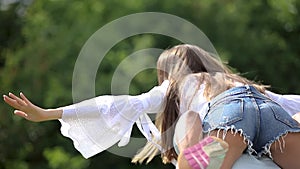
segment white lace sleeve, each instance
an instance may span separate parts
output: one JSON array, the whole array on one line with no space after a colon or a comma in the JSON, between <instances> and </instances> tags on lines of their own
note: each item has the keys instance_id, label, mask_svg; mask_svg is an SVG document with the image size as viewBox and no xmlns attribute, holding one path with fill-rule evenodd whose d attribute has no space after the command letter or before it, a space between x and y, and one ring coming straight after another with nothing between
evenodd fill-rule
<instances>
[{"instance_id":1,"label":"white lace sleeve","mask_svg":"<svg viewBox=\"0 0 300 169\"><path fill-rule=\"evenodd\" d=\"M119 141L125 136L130 135L133 124L137 121L139 117L145 113L156 113L162 110L164 106L164 97L169 84L167 80L160 86L155 87L147 93L136 96L130 96L126 95L120 96L101 96L68 106L63 107L63 112L62 119L59 120L62 126L60 131L63 135L72 139L75 147L86 159L107 149ZM122 145L124 145L129 141L129 137L126 141L122 141Z\"/></svg>"},{"instance_id":2,"label":"white lace sleeve","mask_svg":"<svg viewBox=\"0 0 300 169\"><path fill-rule=\"evenodd\" d=\"M282 95L274 93L270 91L266 91L267 97L268 95L271 99L279 104L292 116L297 113L300 112L300 95Z\"/></svg>"}]
</instances>

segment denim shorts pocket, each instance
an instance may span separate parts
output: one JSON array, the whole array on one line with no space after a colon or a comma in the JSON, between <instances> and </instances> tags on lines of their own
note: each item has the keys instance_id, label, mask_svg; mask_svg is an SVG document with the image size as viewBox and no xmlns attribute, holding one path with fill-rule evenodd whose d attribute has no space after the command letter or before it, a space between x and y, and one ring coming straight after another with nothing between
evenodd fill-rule
<instances>
[{"instance_id":1,"label":"denim shorts pocket","mask_svg":"<svg viewBox=\"0 0 300 169\"><path fill-rule=\"evenodd\" d=\"M244 100L242 99L232 99L234 100L227 101L223 101L216 104L211 107L206 117L204 118L203 123L205 124L204 127L205 130L208 130L208 128L213 129L220 126L227 126L232 124L243 119L244 107Z\"/></svg>"},{"instance_id":2,"label":"denim shorts pocket","mask_svg":"<svg viewBox=\"0 0 300 169\"><path fill-rule=\"evenodd\" d=\"M293 127L299 128L299 123L290 116L281 106L274 102L270 101L265 101L265 102L270 108L275 118L276 119L281 122L289 126L290 127L295 128Z\"/></svg>"}]
</instances>

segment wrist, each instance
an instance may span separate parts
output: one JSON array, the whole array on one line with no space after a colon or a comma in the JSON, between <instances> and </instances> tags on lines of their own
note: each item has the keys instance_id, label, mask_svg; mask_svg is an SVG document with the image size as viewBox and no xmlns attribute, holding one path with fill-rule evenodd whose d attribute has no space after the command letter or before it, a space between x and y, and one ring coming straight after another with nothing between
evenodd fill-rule
<instances>
[{"instance_id":1,"label":"wrist","mask_svg":"<svg viewBox=\"0 0 300 169\"><path fill-rule=\"evenodd\" d=\"M44 118L43 116L44 121L55 120L60 119L62 117L62 113L63 113L62 109L56 108L58 109L46 109L44 113L43 112L44 116Z\"/></svg>"}]
</instances>

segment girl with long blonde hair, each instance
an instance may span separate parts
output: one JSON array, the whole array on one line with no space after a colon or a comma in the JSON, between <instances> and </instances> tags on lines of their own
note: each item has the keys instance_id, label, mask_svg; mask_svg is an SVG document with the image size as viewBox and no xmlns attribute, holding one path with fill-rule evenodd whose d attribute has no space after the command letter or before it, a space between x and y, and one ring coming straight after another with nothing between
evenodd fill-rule
<instances>
[{"instance_id":1,"label":"girl with long blonde hair","mask_svg":"<svg viewBox=\"0 0 300 169\"><path fill-rule=\"evenodd\" d=\"M62 134L72 139L76 148L82 153L84 157L88 158L108 148L118 142L123 145L127 144L129 140L123 137L130 135L133 124L137 122L142 130L147 127L149 130L143 132L149 141L141 151L133 158L133 162L141 162L148 158L148 163L160 150L164 164L178 160L178 168L215 168L230 169L245 150L250 154L255 154L259 156L268 155L279 167L292 169L300 166L297 155L300 150L300 124L290 117L300 111L300 97L292 95L284 96L273 93L267 90L265 85L258 84L232 72L227 65L197 46L182 44L166 50L160 55L157 65L159 86L155 87L147 93L136 96L102 96L64 107L52 109L43 109L33 104L21 93L19 97L11 93L3 96L5 102L16 109L15 114L31 121L44 121L58 119L62 122ZM141 117L147 118L146 112L157 113L155 125L140 123ZM144 128L140 125L149 125Z\"/></svg>"}]
</instances>

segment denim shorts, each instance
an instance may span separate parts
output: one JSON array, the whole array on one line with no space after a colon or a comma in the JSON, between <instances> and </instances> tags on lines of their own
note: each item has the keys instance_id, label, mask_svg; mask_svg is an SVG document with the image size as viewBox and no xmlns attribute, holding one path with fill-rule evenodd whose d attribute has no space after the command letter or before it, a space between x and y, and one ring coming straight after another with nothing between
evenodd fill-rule
<instances>
[{"instance_id":1,"label":"denim shorts","mask_svg":"<svg viewBox=\"0 0 300 169\"><path fill-rule=\"evenodd\" d=\"M299 123L292 118L281 106L269 98L262 94L252 86L245 85L247 86L234 87L218 95L209 102L209 109L203 121L203 132L208 134L213 130L219 131L224 130L223 135L224 140L228 131L233 133L243 135L245 142L249 145L247 150L250 154L255 153L259 156L265 154L272 158L270 150L271 144L282 137L291 132L300 132L300 128Z\"/></svg>"}]
</instances>

